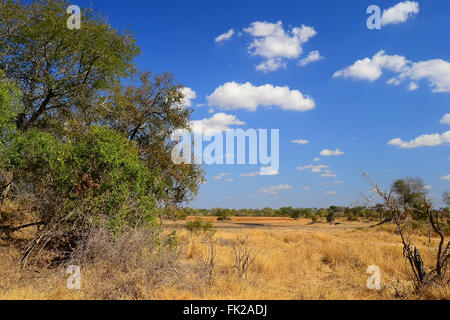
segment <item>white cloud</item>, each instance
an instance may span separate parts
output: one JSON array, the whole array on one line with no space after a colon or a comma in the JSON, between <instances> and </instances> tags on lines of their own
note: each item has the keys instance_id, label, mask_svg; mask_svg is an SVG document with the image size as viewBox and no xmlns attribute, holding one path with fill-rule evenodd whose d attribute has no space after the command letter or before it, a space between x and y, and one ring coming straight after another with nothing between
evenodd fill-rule
<instances>
[{"instance_id":1,"label":"white cloud","mask_svg":"<svg viewBox=\"0 0 450 320\"><path fill-rule=\"evenodd\" d=\"M325 174L321 174L320 177L328 178L333 177L337 177L337 174L333 173L323 173Z\"/></svg>"},{"instance_id":2,"label":"white cloud","mask_svg":"<svg viewBox=\"0 0 450 320\"><path fill-rule=\"evenodd\" d=\"M262 167L260 170L260 175L263 176L274 176L279 174L279 171L274 169L270 167Z\"/></svg>"},{"instance_id":3,"label":"white cloud","mask_svg":"<svg viewBox=\"0 0 450 320\"><path fill-rule=\"evenodd\" d=\"M398 138L392 140L387 144L394 146L401 147L399 148L409 149L421 147L427 147L438 146L443 144L450 143L450 130L442 134L432 134L422 135L408 142L403 141L402 139Z\"/></svg>"},{"instance_id":4,"label":"white cloud","mask_svg":"<svg viewBox=\"0 0 450 320\"><path fill-rule=\"evenodd\" d=\"M234 181L234 179L233 178L229 178L225 181L229 183L235 182Z\"/></svg>"},{"instance_id":5,"label":"white cloud","mask_svg":"<svg viewBox=\"0 0 450 320\"><path fill-rule=\"evenodd\" d=\"M316 162L318 162L322 159L318 157L316 157L316 159L315 157L313 161Z\"/></svg>"},{"instance_id":6,"label":"white cloud","mask_svg":"<svg viewBox=\"0 0 450 320\"><path fill-rule=\"evenodd\" d=\"M272 176L279 175L279 171L274 169L270 167L262 167L259 172L254 172L246 173L239 175L242 177L248 177L265 176Z\"/></svg>"},{"instance_id":7,"label":"white cloud","mask_svg":"<svg viewBox=\"0 0 450 320\"><path fill-rule=\"evenodd\" d=\"M385 70L397 73L397 77L392 78L387 82L388 84L399 85L402 81L407 80L411 81L407 90L414 90L418 88L416 81L427 80L433 92L450 92L450 63L441 59L437 59L424 61L414 62L409 61L405 57L397 55L388 55L382 50L375 54L373 58L366 58L357 61L352 65L334 73L333 77L351 78L355 80L361 80L374 81L380 78Z\"/></svg>"},{"instance_id":8,"label":"white cloud","mask_svg":"<svg viewBox=\"0 0 450 320\"><path fill-rule=\"evenodd\" d=\"M443 118L441 119L440 123L443 124L450 124L450 113L446 113L448 114L445 114Z\"/></svg>"},{"instance_id":9,"label":"white cloud","mask_svg":"<svg viewBox=\"0 0 450 320\"><path fill-rule=\"evenodd\" d=\"M246 173L239 175L242 177L253 177L258 176L262 173L258 172L249 172L251 173Z\"/></svg>"},{"instance_id":10,"label":"white cloud","mask_svg":"<svg viewBox=\"0 0 450 320\"><path fill-rule=\"evenodd\" d=\"M218 113L210 118L206 118L202 120L197 120L191 121L191 127L194 132L201 125L202 132L207 133L216 133L225 131L231 127L229 126L234 126L245 125L246 123L240 120L234 115L223 113Z\"/></svg>"},{"instance_id":11,"label":"white cloud","mask_svg":"<svg viewBox=\"0 0 450 320\"><path fill-rule=\"evenodd\" d=\"M450 181L450 175L446 175L446 176L441 177L441 179Z\"/></svg>"},{"instance_id":12,"label":"white cloud","mask_svg":"<svg viewBox=\"0 0 450 320\"><path fill-rule=\"evenodd\" d=\"M386 55L384 50L382 50L377 53L371 58L366 58L357 61L352 65L346 68L336 72L333 76L335 78L339 77L348 78L352 78L356 80L364 80L373 81L378 79L382 74L382 69L387 69L396 72L401 72L406 70L408 62L404 57L396 55ZM394 81L392 78L390 81Z\"/></svg>"},{"instance_id":13,"label":"white cloud","mask_svg":"<svg viewBox=\"0 0 450 320\"><path fill-rule=\"evenodd\" d=\"M270 72L275 71L282 68L286 68L287 65L286 64L282 59L278 58L270 58L260 64L256 66L256 70L259 71L266 72Z\"/></svg>"},{"instance_id":14,"label":"white cloud","mask_svg":"<svg viewBox=\"0 0 450 320\"><path fill-rule=\"evenodd\" d=\"M322 57L319 51L313 51L309 53L307 57L300 60L299 63L300 66L305 66L311 63L324 59L323 55Z\"/></svg>"},{"instance_id":15,"label":"white cloud","mask_svg":"<svg viewBox=\"0 0 450 320\"><path fill-rule=\"evenodd\" d=\"M394 6L383 11L382 20L381 22L383 26L390 24L396 24L406 22L408 19L413 17L419 13L419 3L414 1L404 1L406 2L401 2Z\"/></svg>"},{"instance_id":16,"label":"white cloud","mask_svg":"<svg viewBox=\"0 0 450 320\"><path fill-rule=\"evenodd\" d=\"M309 186L307 186L302 189L303 190L309 192L312 190Z\"/></svg>"},{"instance_id":17,"label":"white cloud","mask_svg":"<svg viewBox=\"0 0 450 320\"><path fill-rule=\"evenodd\" d=\"M221 173L213 178L216 180L222 180L223 178L231 176L231 174L227 173Z\"/></svg>"},{"instance_id":18,"label":"white cloud","mask_svg":"<svg viewBox=\"0 0 450 320\"><path fill-rule=\"evenodd\" d=\"M302 171L310 170L310 168L313 173L320 173L325 169L329 169L329 166L327 165L316 165L318 166L312 165L305 165L307 166L303 166L297 167L297 170Z\"/></svg>"},{"instance_id":19,"label":"white cloud","mask_svg":"<svg viewBox=\"0 0 450 320\"><path fill-rule=\"evenodd\" d=\"M341 181L334 181L333 184L338 185L343 184L343 182Z\"/></svg>"},{"instance_id":20,"label":"white cloud","mask_svg":"<svg viewBox=\"0 0 450 320\"><path fill-rule=\"evenodd\" d=\"M415 82L411 82L408 87L408 91L414 91L418 89L419 87Z\"/></svg>"},{"instance_id":21,"label":"white cloud","mask_svg":"<svg viewBox=\"0 0 450 320\"><path fill-rule=\"evenodd\" d=\"M427 79L433 92L450 92L450 63L441 59L435 59L433 60L423 61L415 63L406 71L400 74L399 78L404 79L406 78L418 81L423 79Z\"/></svg>"},{"instance_id":22,"label":"white cloud","mask_svg":"<svg viewBox=\"0 0 450 320\"><path fill-rule=\"evenodd\" d=\"M327 191L326 194L329 195L335 195L338 193L335 191Z\"/></svg>"},{"instance_id":23,"label":"white cloud","mask_svg":"<svg viewBox=\"0 0 450 320\"><path fill-rule=\"evenodd\" d=\"M293 188L292 186L288 185L278 185L276 186L271 186L270 188L266 189L262 189L258 192L263 193L274 195L276 195L280 192L279 191L285 190L289 190Z\"/></svg>"},{"instance_id":24,"label":"white cloud","mask_svg":"<svg viewBox=\"0 0 450 320\"><path fill-rule=\"evenodd\" d=\"M190 88L188 87L184 87L181 89L181 93L182 93L184 97L182 102L181 103L181 107L192 107L192 100L195 100L197 97L196 92Z\"/></svg>"},{"instance_id":25,"label":"white cloud","mask_svg":"<svg viewBox=\"0 0 450 320\"><path fill-rule=\"evenodd\" d=\"M344 152L339 149L337 149L334 151L326 149L322 151L321 151L320 155L327 157L334 156L340 156L345 154Z\"/></svg>"},{"instance_id":26,"label":"white cloud","mask_svg":"<svg viewBox=\"0 0 450 320\"><path fill-rule=\"evenodd\" d=\"M299 140L292 140L291 143L303 145L305 145L309 143L309 140L301 139L297 139Z\"/></svg>"},{"instance_id":27,"label":"white cloud","mask_svg":"<svg viewBox=\"0 0 450 320\"><path fill-rule=\"evenodd\" d=\"M313 99L303 94L297 90L290 90L289 87L281 87L268 84L261 86L255 86L248 82L244 84L240 84L235 82L229 82L217 88L207 99L209 106L214 106L229 110L230 109L246 109L250 111L256 111L259 106L263 106L267 107L274 106L279 106L283 110L306 111L311 110L315 108L315 103Z\"/></svg>"},{"instance_id":28,"label":"white cloud","mask_svg":"<svg viewBox=\"0 0 450 320\"><path fill-rule=\"evenodd\" d=\"M260 56L266 59L264 62L257 66L257 70L267 72L274 71L286 66L284 59L294 59L299 57L303 52L302 45L308 41L318 33L313 28L303 25L300 27L295 27L287 31L284 30L282 22L273 23L256 21L251 24L249 28L243 30L253 36L254 38L248 48L250 55Z\"/></svg>"},{"instance_id":29,"label":"white cloud","mask_svg":"<svg viewBox=\"0 0 450 320\"><path fill-rule=\"evenodd\" d=\"M230 40L234 34L234 29L231 29L227 32L222 34L215 38L215 42L218 43L223 41Z\"/></svg>"}]
</instances>

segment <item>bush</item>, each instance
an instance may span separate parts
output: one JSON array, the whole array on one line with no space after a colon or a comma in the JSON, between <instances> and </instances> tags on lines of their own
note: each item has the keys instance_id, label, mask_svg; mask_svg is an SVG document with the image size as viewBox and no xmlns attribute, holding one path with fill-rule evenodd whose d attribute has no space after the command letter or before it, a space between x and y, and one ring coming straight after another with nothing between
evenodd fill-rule
<instances>
[{"instance_id":1,"label":"bush","mask_svg":"<svg viewBox=\"0 0 450 320\"><path fill-rule=\"evenodd\" d=\"M175 234L163 235L154 229L144 228L125 228L113 236L107 228L91 228L85 237L78 244L68 264L83 267L83 277L90 288L95 288L92 298L97 299L146 299L156 286L162 284L167 284L170 279L179 279L177 272L179 268L179 251L177 247ZM89 293L93 290L85 290Z\"/></svg>"},{"instance_id":2,"label":"bush","mask_svg":"<svg viewBox=\"0 0 450 320\"><path fill-rule=\"evenodd\" d=\"M335 213L333 212L329 212L326 218L327 220L327 222L332 223L336 220L335 215Z\"/></svg>"},{"instance_id":3,"label":"bush","mask_svg":"<svg viewBox=\"0 0 450 320\"><path fill-rule=\"evenodd\" d=\"M212 223L208 221L204 223L201 219L197 219L193 221L189 221L186 223L186 227L188 231L194 234L209 233L213 233L214 229Z\"/></svg>"},{"instance_id":4,"label":"bush","mask_svg":"<svg viewBox=\"0 0 450 320\"><path fill-rule=\"evenodd\" d=\"M318 215L314 214L311 216L312 222L313 224L318 223L319 219Z\"/></svg>"},{"instance_id":5,"label":"bush","mask_svg":"<svg viewBox=\"0 0 450 320\"><path fill-rule=\"evenodd\" d=\"M44 234L49 245L62 246L65 252L70 250L87 229L104 224L113 232L125 226L136 227L146 225L153 225L156 221L155 215L156 205L155 194L163 191L158 178L143 165L139 157L137 147L120 134L107 128L91 127L89 131L72 140L62 142L51 135L37 130L30 130L17 137L9 150L9 169L14 175L14 181L17 190L22 190L20 196L30 199L30 211L36 215L36 224L41 225L36 240ZM33 245L29 248L37 249Z\"/></svg>"}]
</instances>

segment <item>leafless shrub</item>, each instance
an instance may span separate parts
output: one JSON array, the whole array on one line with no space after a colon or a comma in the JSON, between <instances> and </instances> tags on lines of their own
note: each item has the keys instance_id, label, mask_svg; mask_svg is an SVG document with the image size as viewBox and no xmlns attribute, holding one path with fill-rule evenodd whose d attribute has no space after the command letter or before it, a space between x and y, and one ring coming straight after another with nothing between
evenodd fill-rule
<instances>
[{"instance_id":1,"label":"leafless shrub","mask_svg":"<svg viewBox=\"0 0 450 320\"><path fill-rule=\"evenodd\" d=\"M200 265L200 269L205 276L206 283L211 286L214 282L214 275L216 264L217 248L217 242L214 238L214 234L210 233L210 234L205 235L204 240L206 247L203 251L201 256Z\"/></svg>"},{"instance_id":2,"label":"leafless shrub","mask_svg":"<svg viewBox=\"0 0 450 320\"><path fill-rule=\"evenodd\" d=\"M135 299L144 299L151 290L159 285L169 283L173 281L180 281L178 251L174 234L162 236L158 230L146 228L123 230L114 236L107 228L98 228L89 231L88 235L83 236L83 241L77 245L68 264L83 266L84 269L97 270L95 274L90 277L90 287L95 287L96 294L100 295L102 299L120 299L124 297L131 297Z\"/></svg>"},{"instance_id":3,"label":"leafless shrub","mask_svg":"<svg viewBox=\"0 0 450 320\"><path fill-rule=\"evenodd\" d=\"M238 236L232 247L234 256L234 263L235 261L234 268L236 269L237 275L240 279L246 279L248 276L248 272L250 268L254 263L256 258L256 254L249 248L248 235L246 235L245 239L241 240Z\"/></svg>"}]
</instances>

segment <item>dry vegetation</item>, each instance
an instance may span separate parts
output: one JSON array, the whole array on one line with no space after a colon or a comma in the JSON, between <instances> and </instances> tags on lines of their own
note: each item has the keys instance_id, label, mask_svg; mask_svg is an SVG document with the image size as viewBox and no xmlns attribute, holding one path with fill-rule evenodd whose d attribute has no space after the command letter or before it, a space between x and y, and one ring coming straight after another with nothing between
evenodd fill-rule
<instances>
[{"instance_id":1,"label":"dry vegetation","mask_svg":"<svg viewBox=\"0 0 450 320\"><path fill-rule=\"evenodd\" d=\"M413 276L402 255L402 245L393 225L387 224L369 229L370 223L339 221L336 226L324 222L312 225L309 220L235 218L227 222L215 222L216 232L194 233L187 231L181 223L166 224L161 236L150 233L130 231L116 241L112 248L106 234L96 231L87 241L71 263L80 265L82 273L82 289L76 292L66 289L66 276L64 268L46 269L36 265L25 272L19 268L20 252L9 246L0 246L0 298L7 299L250 299L450 299L450 285L428 287L419 292L414 289ZM371 265L378 265L382 272L382 287L380 291L369 290L365 285L369 276L365 270ZM416 241L426 264L431 264L435 254L426 235L416 235ZM236 265L237 255L248 255L249 270L243 271Z\"/></svg>"}]
</instances>

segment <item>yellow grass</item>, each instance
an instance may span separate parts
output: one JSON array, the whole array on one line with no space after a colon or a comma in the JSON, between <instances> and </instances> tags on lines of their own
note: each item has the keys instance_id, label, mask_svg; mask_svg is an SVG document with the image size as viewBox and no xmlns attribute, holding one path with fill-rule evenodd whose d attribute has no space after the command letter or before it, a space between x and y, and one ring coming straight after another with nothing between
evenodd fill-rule
<instances>
[{"instance_id":1,"label":"yellow grass","mask_svg":"<svg viewBox=\"0 0 450 320\"><path fill-rule=\"evenodd\" d=\"M414 292L410 270L402 256L402 247L392 225L385 225L375 228L368 228L368 223L340 221L340 225L334 226L324 223L308 226L309 220L292 221L288 219L240 219L215 224L218 229L215 235L217 254L213 283L204 282L206 274L198 274L195 270L205 252L206 244L203 237L192 235L182 228L177 229L178 240L182 246L180 271L184 270L183 275L149 287L143 284L139 275L119 274L109 277L99 271L110 266L82 267L82 290L72 291L66 288L67 276L62 269L54 270L37 270L39 274L31 272L21 273L17 266L18 253L11 248L1 247L0 299L101 299L105 298L126 299L268 299L286 299L290 300L315 299L448 299L450 295L450 286L428 288L419 293ZM236 238L244 239L248 236L248 247L256 253L256 259L246 279L239 279L233 267L234 261L232 245ZM380 291L369 290L365 285L370 275L366 274L367 266L378 265L382 273L382 287ZM429 246L427 238L421 236L415 239L428 266L433 260L434 252Z\"/></svg>"}]
</instances>

